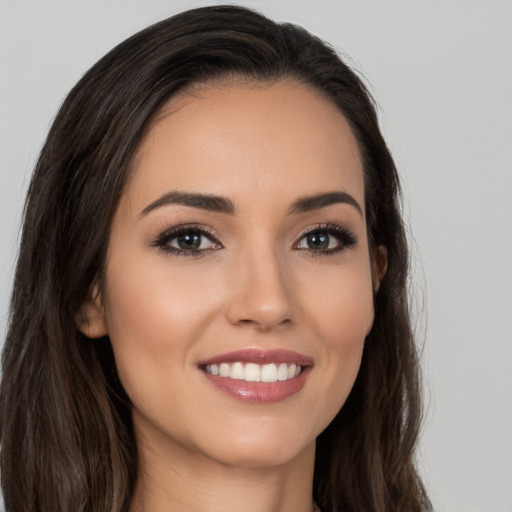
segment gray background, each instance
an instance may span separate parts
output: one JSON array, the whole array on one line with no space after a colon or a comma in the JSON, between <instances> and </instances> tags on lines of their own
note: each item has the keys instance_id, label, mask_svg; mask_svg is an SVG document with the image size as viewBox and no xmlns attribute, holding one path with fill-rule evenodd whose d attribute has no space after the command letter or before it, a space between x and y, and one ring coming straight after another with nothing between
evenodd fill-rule
<instances>
[{"instance_id":1,"label":"gray background","mask_svg":"<svg viewBox=\"0 0 512 512\"><path fill-rule=\"evenodd\" d=\"M295 21L344 50L367 78L380 106L382 126L402 174L405 195L404 208L412 232L414 285L413 289L420 342L425 341L423 356L427 409L419 459L437 512L512 512L512 338L511 334L512 298L512 209L509 202L512 190L512 4L511 0L447 1L319 0L257 0L238 3L254 7L279 20ZM50 123L62 99L83 72L115 44L145 26L183 9L209 3L194 1L71 1L0 0L0 311L0 334L4 330L24 193L35 160Z\"/></svg>"}]
</instances>

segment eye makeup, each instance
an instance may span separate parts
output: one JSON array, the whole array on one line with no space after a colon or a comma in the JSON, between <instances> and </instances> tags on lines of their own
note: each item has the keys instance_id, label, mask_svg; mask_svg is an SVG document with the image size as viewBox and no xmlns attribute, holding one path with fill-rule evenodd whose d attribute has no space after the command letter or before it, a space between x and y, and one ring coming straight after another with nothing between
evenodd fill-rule
<instances>
[{"instance_id":1,"label":"eye makeup","mask_svg":"<svg viewBox=\"0 0 512 512\"><path fill-rule=\"evenodd\" d=\"M293 247L296 250L303 250L307 251L313 256L329 256L346 250L357 244L357 237L349 230L336 224L330 223L322 223L313 228L309 228L299 236L298 240Z\"/></svg>"},{"instance_id":2,"label":"eye makeup","mask_svg":"<svg viewBox=\"0 0 512 512\"><path fill-rule=\"evenodd\" d=\"M162 232L150 245L159 249L170 255L195 257L204 256L210 251L222 249L223 246L214 230L207 226L193 223L175 226ZM302 232L292 246L292 250L304 251L313 256L329 256L349 249L357 243L357 238L350 230L333 223L321 223Z\"/></svg>"},{"instance_id":3,"label":"eye makeup","mask_svg":"<svg viewBox=\"0 0 512 512\"><path fill-rule=\"evenodd\" d=\"M220 249L224 246L218 241L218 237L212 229L204 225L192 224L186 224L173 227L161 233L151 245L171 255L182 256L204 256L207 252Z\"/></svg>"}]
</instances>

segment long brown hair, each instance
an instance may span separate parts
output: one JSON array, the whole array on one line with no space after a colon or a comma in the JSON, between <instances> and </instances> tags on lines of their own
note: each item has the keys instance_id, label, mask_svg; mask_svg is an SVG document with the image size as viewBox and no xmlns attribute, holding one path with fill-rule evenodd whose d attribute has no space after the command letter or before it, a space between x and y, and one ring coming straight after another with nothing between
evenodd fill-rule
<instances>
[{"instance_id":1,"label":"long brown hair","mask_svg":"<svg viewBox=\"0 0 512 512\"><path fill-rule=\"evenodd\" d=\"M375 323L366 341L361 368L350 396L334 420L318 438L314 480L314 497L323 511L427 511L431 507L413 461L421 411L417 358L410 326L407 298L408 251L399 205L399 184L394 162L380 132L373 100L360 79L329 46L297 25L278 24L248 9L231 6L212 6L188 11L153 25L118 45L87 72L66 98L52 126L33 175L25 205L23 231L13 289L8 332L3 354L3 377L1 387L1 479L6 509L10 512L107 512L128 510L137 473L137 451L131 423L130 403L119 381L109 339L89 340L77 328L81 307L88 298L94 283L101 283L109 237L110 222L131 170L132 159L151 121L169 98L195 83L240 77L262 83L289 78L316 88L343 113L350 124L358 142L364 164L367 230L374 258L377 246L387 247L388 268L375 299Z\"/></svg>"}]
</instances>

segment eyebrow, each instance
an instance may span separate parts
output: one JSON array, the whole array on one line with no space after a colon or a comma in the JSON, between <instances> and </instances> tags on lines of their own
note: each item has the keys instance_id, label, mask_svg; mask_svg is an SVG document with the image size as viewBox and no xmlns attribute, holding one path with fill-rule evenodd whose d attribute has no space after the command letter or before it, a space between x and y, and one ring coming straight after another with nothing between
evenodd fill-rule
<instances>
[{"instance_id":1,"label":"eyebrow","mask_svg":"<svg viewBox=\"0 0 512 512\"><path fill-rule=\"evenodd\" d=\"M192 207L220 213L235 214L235 209L234 204L229 199L222 197L213 195L198 193L187 193L176 191L172 191L165 194L144 208L140 215L145 216L152 211L163 206L174 204Z\"/></svg>"},{"instance_id":2,"label":"eyebrow","mask_svg":"<svg viewBox=\"0 0 512 512\"><path fill-rule=\"evenodd\" d=\"M197 208L215 212L233 215L235 212L235 207L232 201L224 197L214 195L198 193L188 193L176 191L172 191L165 194L144 208L140 215L145 216L154 210L163 206L174 204ZM361 207L358 203L350 194L339 191L334 191L300 198L294 202L288 211L289 215L306 212L322 208L339 203L344 203L353 206L363 216L363 212Z\"/></svg>"},{"instance_id":3,"label":"eyebrow","mask_svg":"<svg viewBox=\"0 0 512 512\"><path fill-rule=\"evenodd\" d=\"M350 205L356 209L362 217L363 215L363 210L359 204L350 194L340 191L331 192L300 198L294 202L289 210L288 214L292 214L306 212L322 208L339 203L344 203Z\"/></svg>"}]
</instances>

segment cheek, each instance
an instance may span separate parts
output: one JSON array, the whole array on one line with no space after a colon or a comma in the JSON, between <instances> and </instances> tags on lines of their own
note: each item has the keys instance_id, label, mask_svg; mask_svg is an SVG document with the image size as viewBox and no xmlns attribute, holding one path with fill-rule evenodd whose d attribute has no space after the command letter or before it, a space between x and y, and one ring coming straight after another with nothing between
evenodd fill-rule
<instances>
[{"instance_id":1,"label":"cheek","mask_svg":"<svg viewBox=\"0 0 512 512\"><path fill-rule=\"evenodd\" d=\"M201 329L215 305L216 298L215 291L211 286L205 286L203 277L200 272L183 272L161 261L139 264L121 260L118 265L113 261L106 288L109 292L107 298L108 312L107 316L109 332L113 334L120 333L127 342L132 339L138 343L142 342L148 348L157 348L162 344L166 346L178 346Z\"/></svg>"},{"instance_id":2,"label":"cheek","mask_svg":"<svg viewBox=\"0 0 512 512\"><path fill-rule=\"evenodd\" d=\"M301 293L307 302L303 309L304 316L311 315L311 322L318 331L322 339L326 340L332 352L336 353L336 349L350 348L353 344L360 345L370 330L373 323L374 314L371 269L366 257L358 257L349 265L338 268L326 268L324 272L318 272L314 279L304 275Z\"/></svg>"},{"instance_id":3,"label":"cheek","mask_svg":"<svg viewBox=\"0 0 512 512\"><path fill-rule=\"evenodd\" d=\"M340 388L345 396L353 384L358 372L365 340L373 321L373 307L371 295L364 293L356 297L351 294L345 294L341 297L332 297L330 302L324 301L324 323L319 327L322 337L325 341L325 347L328 375L334 387Z\"/></svg>"},{"instance_id":4,"label":"cheek","mask_svg":"<svg viewBox=\"0 0 512 512\"><path fill-rule=\"evenodd\" d=\"M331 283L322 289L317 286L310 286L310 324L315 330L315 337L323 342L319 347L320 356L318 369L322 378L314 381L318 398L315 404L315 412L322 421L321 427L325 428L333 419L345 402L352 388L359 371L365 339L373 323L374 314L371 275L369 268L362 267L356 272L337 272L324 281Z\"/></svg>"},{"instance_id":5,"label":"cheek","mask_svg":"<svg viewBox=\"0 0 512 512\"><path fill-rule=\"evenodd\" d=\"M188 273L186 278L161 261L151 264L138 264L137 262L119 258L117 262L113 260L108 271L106 306L108 331L114 351L119 376L129 396L134 400L133 394L143 385L150 388L150 383L160 375L165 375L171 379L190 366L190 355L195 341L199 339L217 310L217 297L212 287L205 287L200 273Z\"/></svg>"}]
</instances>

